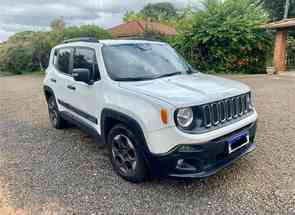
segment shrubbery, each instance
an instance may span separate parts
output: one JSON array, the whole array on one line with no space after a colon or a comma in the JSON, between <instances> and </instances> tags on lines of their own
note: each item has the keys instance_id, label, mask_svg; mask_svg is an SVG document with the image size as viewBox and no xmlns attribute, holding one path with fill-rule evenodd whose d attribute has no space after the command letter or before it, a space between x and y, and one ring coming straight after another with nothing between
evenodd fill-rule
<instances>
[{"instance_id":1,"label":"shrubbery","mask_svg":"<svg viewBox=\"0 0 295 215\"><path fill-rule=\"evenodd\" d=\"M53 30L49 32L24 32L18 33L11 37L10 37L8 41L0 46L0 70L17 74L33 72L34 71L44 70L47 66L50 52L51 48L59 43L64 40L76 37L95 37L99 39L104 39L111 38L111 35L105 30L99 27L92 25L87 25L79 27L57 28L53 28Z\"/></svg>"},{"instance_id":2,"label":"shrubbery","mask_svg":"<svg viewBox=\"0 0 295 215\"><path fill-rule=\"evenodd\" d=\"M194 13L191 27L180 33L172 42L173 46L177 48L194 66L203 71L222 73L257 73L264 72L265 68L267 54L271 40L268 33L260 27L267 21L267 16L264 10L259 6L248 0L226 0L222 1L216 0L207 0L204 9Z\"/></svg>"},{"instance_id":3,"label":"shrubbery","mask_svg":"<svg viewBox=\"0 0 295 215\"><path fill-rule=\"evenodd\" d=\"M191 8L175 11L176 16L163 16L169 12L167 5L160 4L160 9L164 15L159 14L155 20L170 24L176 27L178 35L172 38L153 32L148 29L143 33L142 38L149 38L164 41L169 43L174 47L195 67L204 72L229 73L260 73L265 71L267 53L270 52L271 37L261 26L267 22L267 14L262 7L254 3L257 0L204 0L204 6L199 10L195 10ZM50 49L57 44L66 39L77 37L83 37L87 36L102 39L111 38L111 35L105 30L93 25L65 28L63 21L57 19L52 24L52 31L48 32L25 32L19 33L13 36L4 44L0 44L0 70L17 73L31 72L37 70L43 70L47 66ZM154 6L150 5L144 14L142 11L137 14L136 12L128 13L125 17L126 20L138 18L152 20L150 15L159 10L159 4L155 4Z\"/></svg>"}]
</instances>

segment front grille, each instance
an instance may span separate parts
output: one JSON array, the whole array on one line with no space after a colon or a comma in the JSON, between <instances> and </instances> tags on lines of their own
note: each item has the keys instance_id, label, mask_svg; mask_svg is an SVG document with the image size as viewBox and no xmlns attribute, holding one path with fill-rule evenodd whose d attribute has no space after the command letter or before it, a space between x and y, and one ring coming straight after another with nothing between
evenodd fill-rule
<instances>
[{"instance_id":1,"label":"front grille","mask_svg":"<svg viewBox=\"0 0 295 215\"><path fill-rule=\"evenodd\" d=\"M209 128L213 126L217 126L225 123L232 120L237 119L242 117L251 110L250 98L250 94L243 94L245 95L235 96L237 97L228 98L223 100L208 104L202 105L201 108L202 113L203 117L203 125L205 128Z\"/></svg>"}]
</instances>

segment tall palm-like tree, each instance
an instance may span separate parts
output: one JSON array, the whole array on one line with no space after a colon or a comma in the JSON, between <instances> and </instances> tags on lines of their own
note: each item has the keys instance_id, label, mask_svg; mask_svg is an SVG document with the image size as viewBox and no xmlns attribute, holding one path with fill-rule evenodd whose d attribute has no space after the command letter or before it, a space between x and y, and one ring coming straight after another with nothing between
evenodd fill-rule
<instances>
[{"instance_id":1,"label":"tall palm-like tree","mask_svg":"<svg viewBox=\"0 0 295 215\"><path fill-rule=\"evenodd\" d=\"M290 0L286 0L284 14L284 19L287 19L288 18L288 14L290 5Z\"/></svg>"}]
</instances>

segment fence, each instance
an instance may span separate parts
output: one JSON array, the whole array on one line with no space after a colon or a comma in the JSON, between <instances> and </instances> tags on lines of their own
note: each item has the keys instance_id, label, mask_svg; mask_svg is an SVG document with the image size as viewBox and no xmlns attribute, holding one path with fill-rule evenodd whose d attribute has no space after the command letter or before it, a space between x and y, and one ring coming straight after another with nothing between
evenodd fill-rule
<instances>
[{"instance_id":1,"label":"fence","mask_svg":"<svg viewBox=\"0 0 295 215\"><path fill-rule=\"evenodd\" d=\"M286 62L287 70L295 70L295 39L289 39L288 44L286 55Z\"/></svg>"}]
</instances>

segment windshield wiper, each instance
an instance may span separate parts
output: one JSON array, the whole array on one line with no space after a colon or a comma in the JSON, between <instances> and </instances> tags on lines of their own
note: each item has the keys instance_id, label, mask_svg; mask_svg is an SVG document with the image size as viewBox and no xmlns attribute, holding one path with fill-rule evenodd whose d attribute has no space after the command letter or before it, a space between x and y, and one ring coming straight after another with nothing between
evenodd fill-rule
<instances>
[{"instance_id":1,"label":"windshield wiper","mask_svg":"<svg viewBox=\"0 0 295 215\"><path fill-rule=\"evenodd\" d=\"M188 66L188 68L186 72L188 73L186 74L192 74L199 73L199 71L198 70L193 68L194 67Z\"/></svg>"},{"instance_id":2,"label":"windshield wiper","mask_svg":"<svg viewBox=\"0 0 295 215\"><path fill-rule=\"evenodd\" d=\"M127 77L129 78L116 78L116 81L140 81L151 80L154 78L150 78L138 77L133 77L135 78L131 77Z\"/></svg>"},{"instance_id":3,"label":"windshield wiper","mask_svg":"<svg viewBox=\"0 0 295 215\"><path fill-rule=\"evenodd\" d=\"M160 75L155 77L155 79L166 77L174 76L175 75L179 75L183 73L181 72L172 72L174 73L169 73Z\"/></svg>"},{"instance_id":4,"label":"windshield wiper","mask_svg":"<svg viewBox=\"0 0 295 215\"><path fill-rule=\"evenodd\" d=\"M179 75L183 73L184 72L172 72L174 73L169 73L160 75L155 77L134 77L120 78L116 78L116 81L143 81L156 79L166 77L177 75Z\"/></svg>"}]
</instances>

